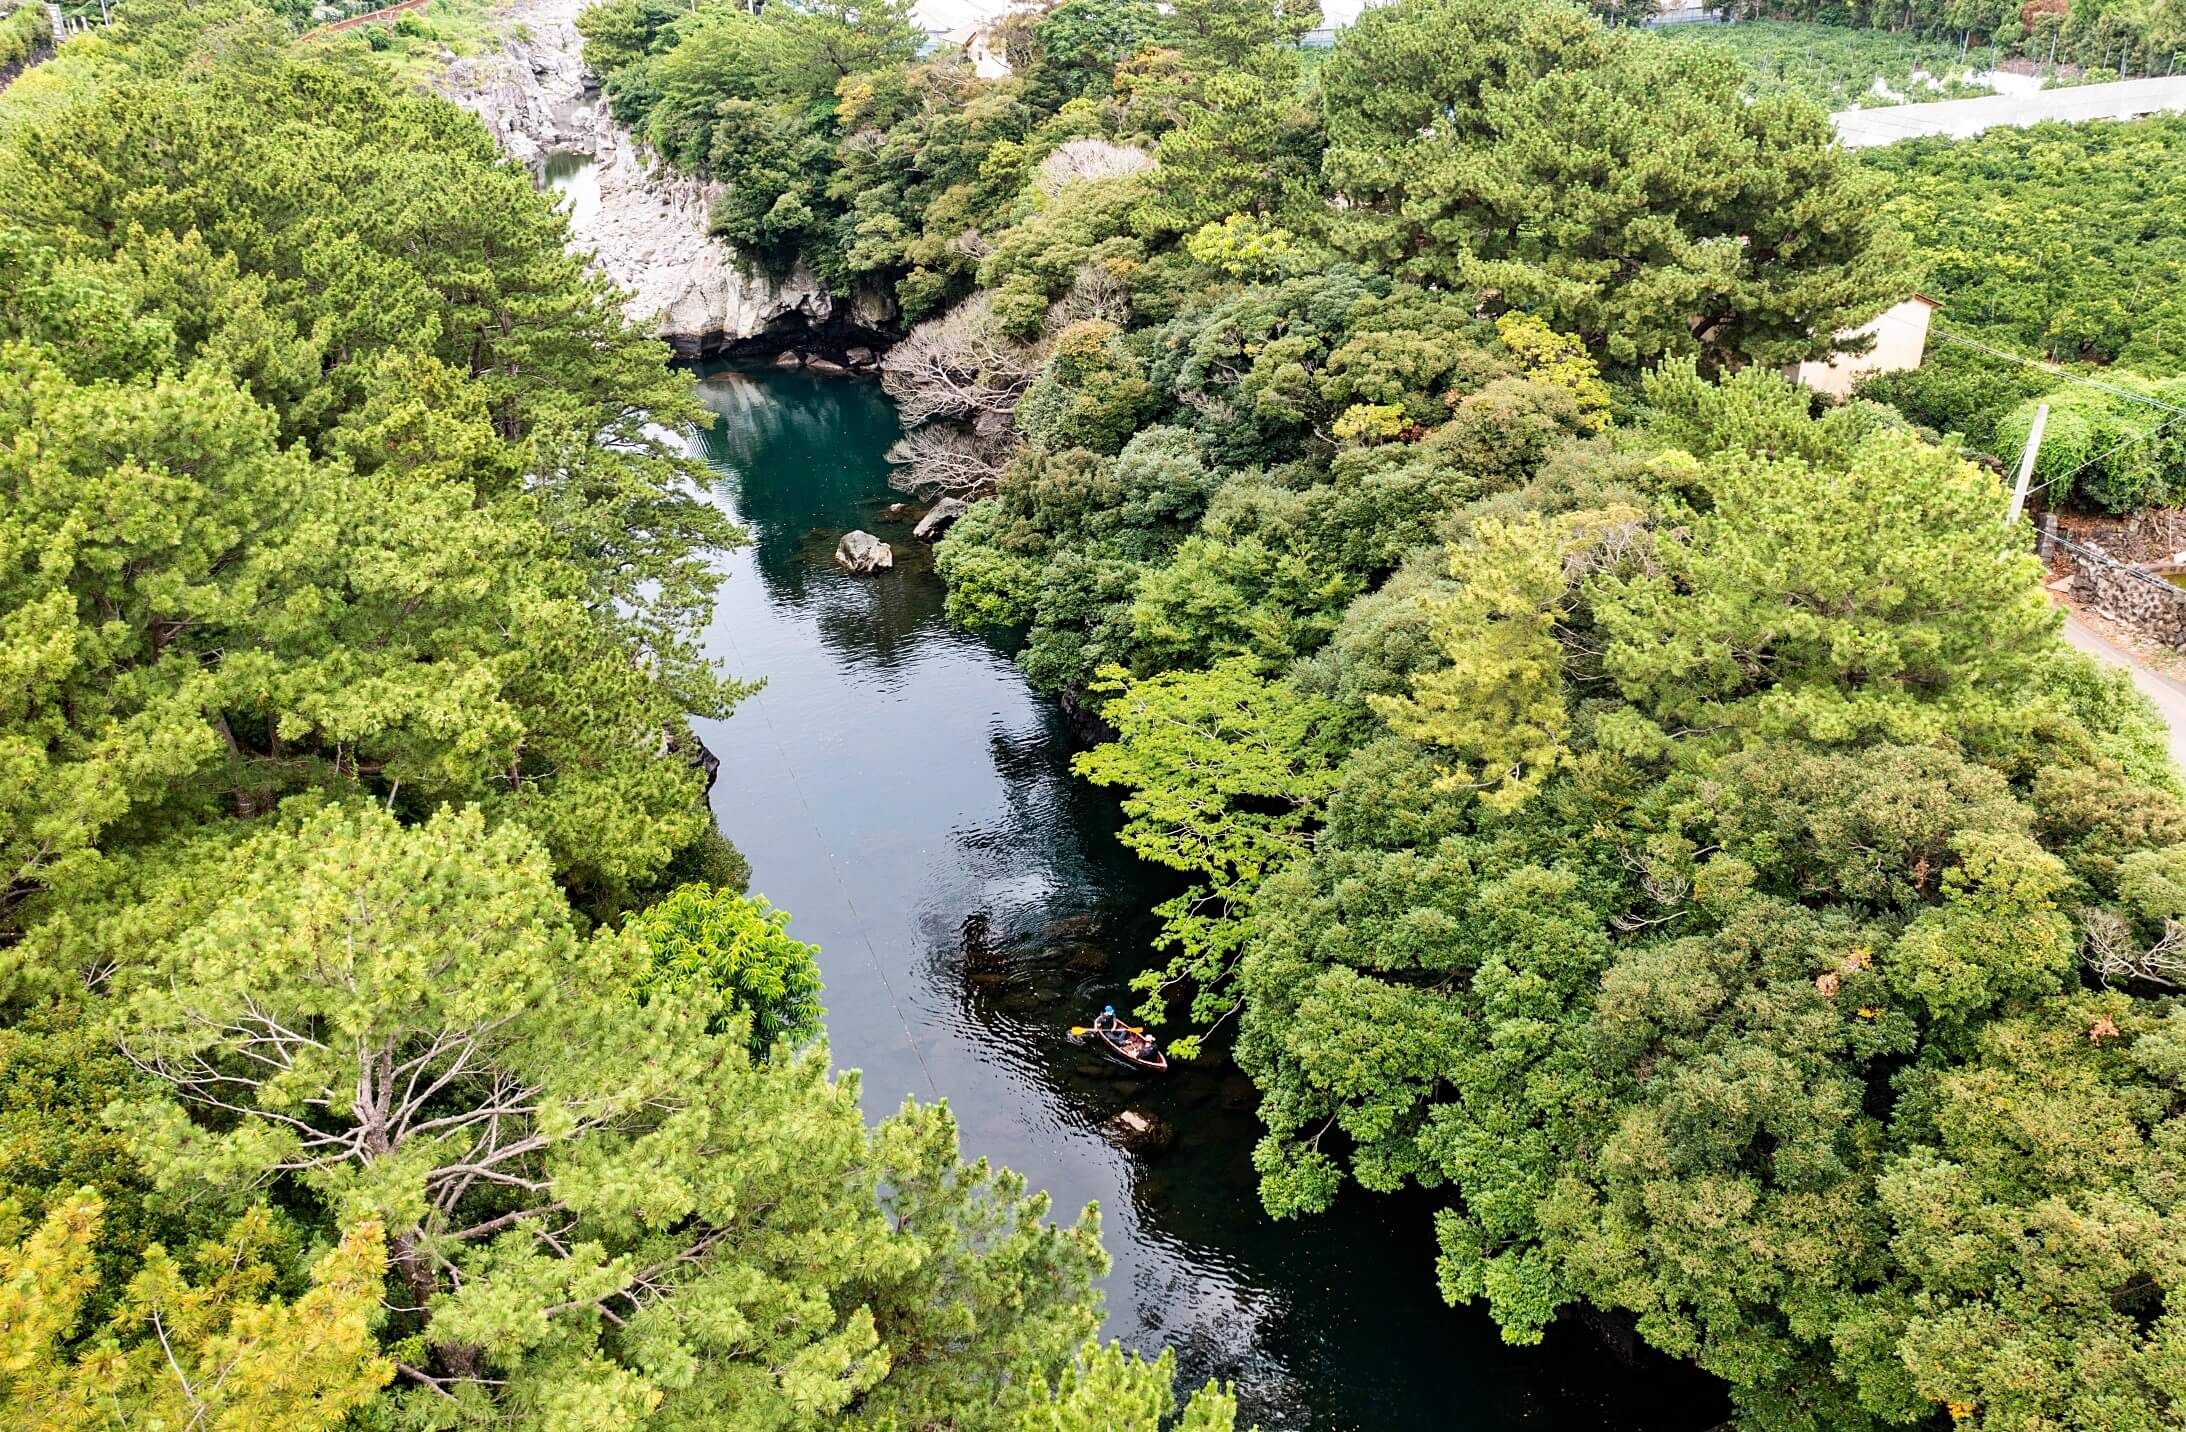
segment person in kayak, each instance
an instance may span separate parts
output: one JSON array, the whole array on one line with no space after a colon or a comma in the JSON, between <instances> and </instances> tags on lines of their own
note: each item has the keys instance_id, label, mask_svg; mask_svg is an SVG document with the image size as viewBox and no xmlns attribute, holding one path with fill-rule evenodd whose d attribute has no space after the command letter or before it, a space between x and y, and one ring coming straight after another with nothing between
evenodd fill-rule
<instances>
[{"instance_id":1,"label":"person in kayak","mask_svg":"<svg viewBox=\"0 0 2186 1432\"><path fill-rule=\"evenodd\" d=\"M1119 1026L1119 1021L1112 1005L1105 1006L1102 1012L1096 1016L1093 1022L1094 1029L1104 1034L1115 1032Z\"/></svg>"}]
</instances>

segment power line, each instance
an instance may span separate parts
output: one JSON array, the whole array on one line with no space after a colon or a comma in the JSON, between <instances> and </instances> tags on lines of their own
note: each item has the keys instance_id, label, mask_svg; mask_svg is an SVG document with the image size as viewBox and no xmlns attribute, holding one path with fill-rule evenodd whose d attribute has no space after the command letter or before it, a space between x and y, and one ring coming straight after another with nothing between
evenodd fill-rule
<instances>
[{"instance_id":1,"label":"power line","mask_svg":"<svg viewBox=\"0 0 2186 1432\"><path fill-rule=\"evenodd\" d=\"M2108 394L2175 414L2186 415L2186 408L2090 378L2053 363L2016 354L1944 330L1931 328L1932 335L1942 341L1975 350L1996 358L2039 370L2053 377L2100 390Z\"/></svg>"},{"instance_id":2,"label":"power line","mask_svg":"<svg viewBox=\"0 0 2186 1432\"><path fill-rule=\"evenodd\" d=\"M2106 460L2118 452L2154 437L2186 416L2186 410L2174 410L2176 415L2143 432L2125 439L2093 458L2087 460L2068 472L2046 480L2031 491L2042 492L2061 482L2067 482L2084 470Z\"/></svg>"}]
</instances>

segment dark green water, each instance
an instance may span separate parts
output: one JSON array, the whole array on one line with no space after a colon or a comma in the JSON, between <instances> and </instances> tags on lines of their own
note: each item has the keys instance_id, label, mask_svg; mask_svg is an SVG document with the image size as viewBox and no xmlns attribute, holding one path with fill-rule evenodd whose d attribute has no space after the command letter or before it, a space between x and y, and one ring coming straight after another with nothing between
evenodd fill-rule
<instances>
[{"instance_id":1,"label":"dark green water","mask_svg":"<svg viewBox=\"0 0 2186 1432\"><path fill-rule=\"evenodd\" d=\"M1446 1307L1434 1291L1426 1202L1355 1197L1319 1219L1275 1225L1259 1211L1248 1153L1257 1134L1251 1085L1223 1063L1147 1082L1072 1046L1065 1030L1125 993L1130 974L1152 962L1145 912L1165 886L1116 844L1114 803L1069 776L1070 735L1057 709L1031 694L1004 651L946 627L928 549L889 516L883 452L898 432L892 406L874 385L788 373L719 373L701 386L721 422L700 440L720 501L749 528L756 545L732 556L709 643L729 671L769 682L726 723L699 723L724 767L712 801L722 828L752 860L753 890L794 913L792 933L822 946L831 1039L838 1063L862 1068L868 1114L891 1112L907 1094L946 1097L962 1122L964 1150L1020 1170L1067 1215L1098 1201L1114 1270L1107 1283L1108 1333L1140 1346L1176 1345L1187 1384L1215 1375L1238 1383L1247 1417L1266 1429L1539 1428L1595 1432L1698 1432L1726 1415L1714 1383L1660 1359L1621 1362L1585 1327L1559 1326L1540 1348L1506 1348L1483 1312ZM1127 1107L1151 1112L1180 1131L1171 1151L1145 1159L1112 1146L1101 1125ZM893 573L853 579L831 565L836 538L859 526L895 545Z\"/></svg>"}]
</instances>

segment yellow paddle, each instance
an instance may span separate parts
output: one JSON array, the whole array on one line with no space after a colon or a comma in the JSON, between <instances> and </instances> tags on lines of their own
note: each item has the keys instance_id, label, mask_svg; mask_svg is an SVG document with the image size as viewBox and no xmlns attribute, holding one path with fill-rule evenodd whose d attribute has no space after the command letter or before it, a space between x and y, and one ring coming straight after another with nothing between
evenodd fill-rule
<instances>
[{"instance_id":1,"label":"yellow paddle","mask_svg":"<svg viewBox=\"0 0 2186 1432\"><path fill-rule=\"evenodd\" d=\"M1072 1026L1069 1033L1074 1037L1088 1033L1099 1032L1087 1026ZM1123 1030L1135 1034L1142 1035L1146 1032L1143 1027L1127 1026L1118 1026Z\"/></svg>"}]
</instances>

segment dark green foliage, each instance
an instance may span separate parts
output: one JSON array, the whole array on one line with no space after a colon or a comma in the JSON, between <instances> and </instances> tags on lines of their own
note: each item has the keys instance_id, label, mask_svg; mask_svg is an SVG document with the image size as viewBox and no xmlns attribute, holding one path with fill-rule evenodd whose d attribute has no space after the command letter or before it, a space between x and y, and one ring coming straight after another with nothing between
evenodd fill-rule
<instances>
[{"instance_id":1,"label":"dark green foliage","mask_svg":"<svg viewBox=\"0 0 2186 1432\"><path fill-rule=\"evenodd\" d=\"M1156 31L1160 16L1150 0L1064 0L1039 17L1033 41L1037 56L1027 76L1027 101L1043 112L1052 113L1073 99L1105 97L1111 92L1116 65L1137 51Z\"/></svg>"},{"instance_id":2,"label":"dark green foliage","mask_svg":"<svg viewBox=\"0 0 2186 1432\"><path fill-rule=\"evenodd\" d=\"M1836 147L1824 113L1788 97L1743 102L1734 66L1601 27L1575 8L1555 3L1508 5L1486 0L1421 0L1365 10L1322 70L1329 143L1324 169L1330 188L1347 202L1331 227L1337 245L1360 259L1427 283L1487 289L1624 366L1695 353L1713 368L1743 357L1772 365L1809 356L1900 297L1907 276L1901 240L1875 213L1879 186Z\"/></svg>"}]
</instances>

